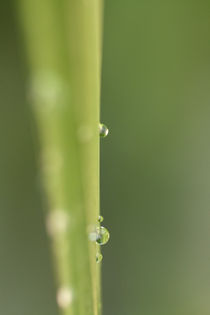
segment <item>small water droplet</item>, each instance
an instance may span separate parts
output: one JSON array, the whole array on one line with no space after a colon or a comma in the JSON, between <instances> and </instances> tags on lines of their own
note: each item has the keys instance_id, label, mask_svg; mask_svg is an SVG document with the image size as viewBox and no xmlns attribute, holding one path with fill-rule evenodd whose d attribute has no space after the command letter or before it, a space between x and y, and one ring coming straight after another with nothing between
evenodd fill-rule
<instances>
[{"instance_id":1,"label":"small water droplet","mask_svg":"<svg viewBox=\"0 0 210 315\"><path fill-rule=\"evenodd\" d=\"M73 293L71 288L67 287L62 287L58 289L57 294L57 300L58 306L62 308L63 309L65 309L69 307L73 300Z\"/></svg>"},{"instance_id":2,"label":"small water droplet","mask_svg":"<svg viewBox=\"0 0 210 315\"><path fill-rule=\"evenodd\" d=\"M104 137L103 138L107 136L109 132L109 130L105 124L99 124L99 127L100 137Z\"/></svg>"},{"instance_id":3,"label":"small water droplet","mask_svg":"<svg viewBox=\"0 0 210 315\"><path fill-rule=\"evenodd\" d=\"M103 245L107 243L110 237L109 231L104 227L102 225L101 227L97 227L96 230L96 235L97 235L96 239L96 243L100 245Z\"/></svg>"},{"instance_id":4,"label":"small water droplet","mask_svg":"<svg viewBox=\"0 0 210 315\"><path fill-rule=\"evenodd\" d=\"M97 253L96 256L96 262L99 263L102 261L103 257L104 256L100 253Z\"/></svg>"},{"instance_id":5,"label":"small water droplet","mask_svg":"<svg viewBox=\"0 0 210 315\"><path fill-rule=\"evenodd\" d=\"M103 216L99 215L98 220L99 223L103 222L104 219Z\"/></svg>"}]
</instances>

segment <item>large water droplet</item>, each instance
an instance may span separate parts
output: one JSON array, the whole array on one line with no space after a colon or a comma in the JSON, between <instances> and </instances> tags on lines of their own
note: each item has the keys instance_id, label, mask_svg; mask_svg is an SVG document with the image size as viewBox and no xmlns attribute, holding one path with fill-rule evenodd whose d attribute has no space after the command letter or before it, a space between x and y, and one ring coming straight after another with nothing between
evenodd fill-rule
<instances>
[{"instance_id":1,"label":"large water droplet","mask_svg":"<svg viewBox=\"0 0 210 315\"><path fill-rule=\"evenodd\" d=\"M99 215L98 220L99 223L103 222L104 219L103 216Z\"/></svg>"},{"instance_id":2,"label":"large water droplet","mask_svg":"<svg viewBox=\"0 0 210 315\"><path fill-rule=\"evenodd\" d=\"M99 127L100 137L104 137L103 138L107 136L109 132L109 130L105 124L99 124Z\"/></svg>"},{"instance_id":3,"label":"large water droplet","mask_svg":"<svg viewBox=\"0 0 210 315\"><path fill-rule=\"evenodd\" d=\"M99 263L102 261L103 257L104 256L100 253L97 253L96 256L96 262Z\"/></svg>"},{"instance_id":4,"label":"large water droplet","mask_svg":"<svg viewBox=\"0 0 210 315\"><path fill-rule=\"evenodd\" d=\"M104 227L100 226L102 227L97 227L96 230L97 237L96 238L96 243L100 245L103 245L107 243L110 237L109 231Z\"/></svg>"}]
</instances>

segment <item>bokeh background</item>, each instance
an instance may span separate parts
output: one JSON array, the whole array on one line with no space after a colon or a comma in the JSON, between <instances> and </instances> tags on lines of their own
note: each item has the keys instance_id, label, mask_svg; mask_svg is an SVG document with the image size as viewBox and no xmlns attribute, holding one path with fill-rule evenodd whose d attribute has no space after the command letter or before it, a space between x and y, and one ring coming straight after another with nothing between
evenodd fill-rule
<instances>
[{"instance_id":1,"label":"bokeh background","mask_svg":"<svg viewBox=\"0 0 210 315\"><path fill-rule=\"evenodd\" d=\"M110 127L110 136L101 141L101 207L105 225L112 232L110 241L103 249L103 287L104 315L210 315L210 100L210 2L203 0L152 1L141 0L105 0L102 94L101 118ZM54 288L50 255L44 228L43 212L37 176L36 156L38 148L34 121L25 97L27 70L22 40L17 20L17 8L12 0L1 3L0 36L1 45L0 54L0 141L1 145L0 168L0 315L57 315L54 299Z\"/></svg>"},{"instance_id":2,"label":"bokeh background","mask_svg":"<svg viewBox=\"0 0 210 315\"><path fill-rule=\"evenodd\" d=\"M101 206L105 219L104 223L111 229L111 240L104 249L103 281L104 305L104 314L137 315L206 315L210 313L210 139L210 3L206 1L188 1L106 0L105 15L102 97L102 119L110 128L110 135L101 144L102 161L101 166Z\"/></svg>"}]
</instances>

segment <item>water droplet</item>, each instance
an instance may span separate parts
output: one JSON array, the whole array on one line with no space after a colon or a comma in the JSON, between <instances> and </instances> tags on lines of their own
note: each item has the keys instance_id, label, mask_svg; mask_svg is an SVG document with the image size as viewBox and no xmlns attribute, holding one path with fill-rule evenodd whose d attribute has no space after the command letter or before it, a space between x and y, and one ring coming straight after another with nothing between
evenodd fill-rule
<instances>
[{"instance_id":1,"label":"water droplet","mask_svg":"<svg viewBox=\"0 0 210 315\"><path fill-rule=\"evenodd\" d=\"M58 289L57 294L57 300L58 306L62 308L63 309L67 309L65 308L69 307L73 300L73 293L71 288L67 287L62 287Z\"/></svg>"},{"instance_id":2,"label":"water droplet","mask_svg":"<svg viewBox=\"0 0 210 315\"><path fill-rule=\"evenodd\" d=\"M96 256L96 262L99 263L102 261L103 257L104 256L100 253L97 253Z\"/></svg>"},{"instance_id":3,"label":"water droplet","mask_svg":"<svg viewBox=\"0 0 210 315\"><path fill-rule=\"evenodd\" d=\"M107 243L110 237L109 231L104 227L100 226L102 227L97 227L96 230L96 235L97 235L96 239L96 243L100 245L103 245Z\"/></svg>"},{"instance_id":4,"label":"water droplet","mask_svg":"<svg viewBox=\"0 0 210 315\"><path fill-rule=\"evenodd\" d=\"M98 220L99 223L103 222L104 219L103 216L99 215Z\"/></svg>"},{"instance_id":5,"label":"water droplet","mask_svg":"<svg viewBox=\"0 0 210 315\"><path fill-rule=\"evenodd\" d=\"M99 124L99 127L100 137L104 137L103 138L107 136L109 132L109 130L106 125L102 124Z\"/></svg>"}]
</instances>

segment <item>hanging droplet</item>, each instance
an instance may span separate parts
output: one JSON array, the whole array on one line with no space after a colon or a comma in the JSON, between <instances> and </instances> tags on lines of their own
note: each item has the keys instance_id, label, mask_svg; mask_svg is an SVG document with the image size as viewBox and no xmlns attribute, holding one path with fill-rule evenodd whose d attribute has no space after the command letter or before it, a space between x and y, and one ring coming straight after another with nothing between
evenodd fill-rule
<instances>
[{"instance_id":1,"label":"hanging droplet","mask_svg":"<svg viewBox=\"0 0 210 315\"><path fill-rule=\"evenodd\" d=\"M107 136L109 132L109 130L106 125L102 124L99 124L99 127L100 137L104 137L103 138Z\"/></svg>"},{"instance_id":2,"label":"hanging droplet","mask_svg":"<svg viewBox=\"0 0 210 315\"><path fill-rule=\"evenodd\" d=\"M96 262L99 263L102 261L103 257L104 256L100 253L97 253L96 256Z\"/></svg>"},{"instance_id":3,"label":"hanging droplet","mask_svg":"<svg viewBox=\"0 0 210 315\"><path fill-rule=\"evenodd\" d=\"M98 220L99 223L103 222L104 219L103 216L99 215Z\"/></svg>"},{"instance_id":4,"label":"hanging droplet","mask_svg":"<svg viewBox=\"0 0 210 315\"><path fill-rule=\"evenodd\" d=\"M110 237L109 231L104 227L100 226L102 227L97 227L96 230L96 235L97 235L96 239L96 243L100 245L103 245L107 243Z\"/></svg>"}]
</instances>

